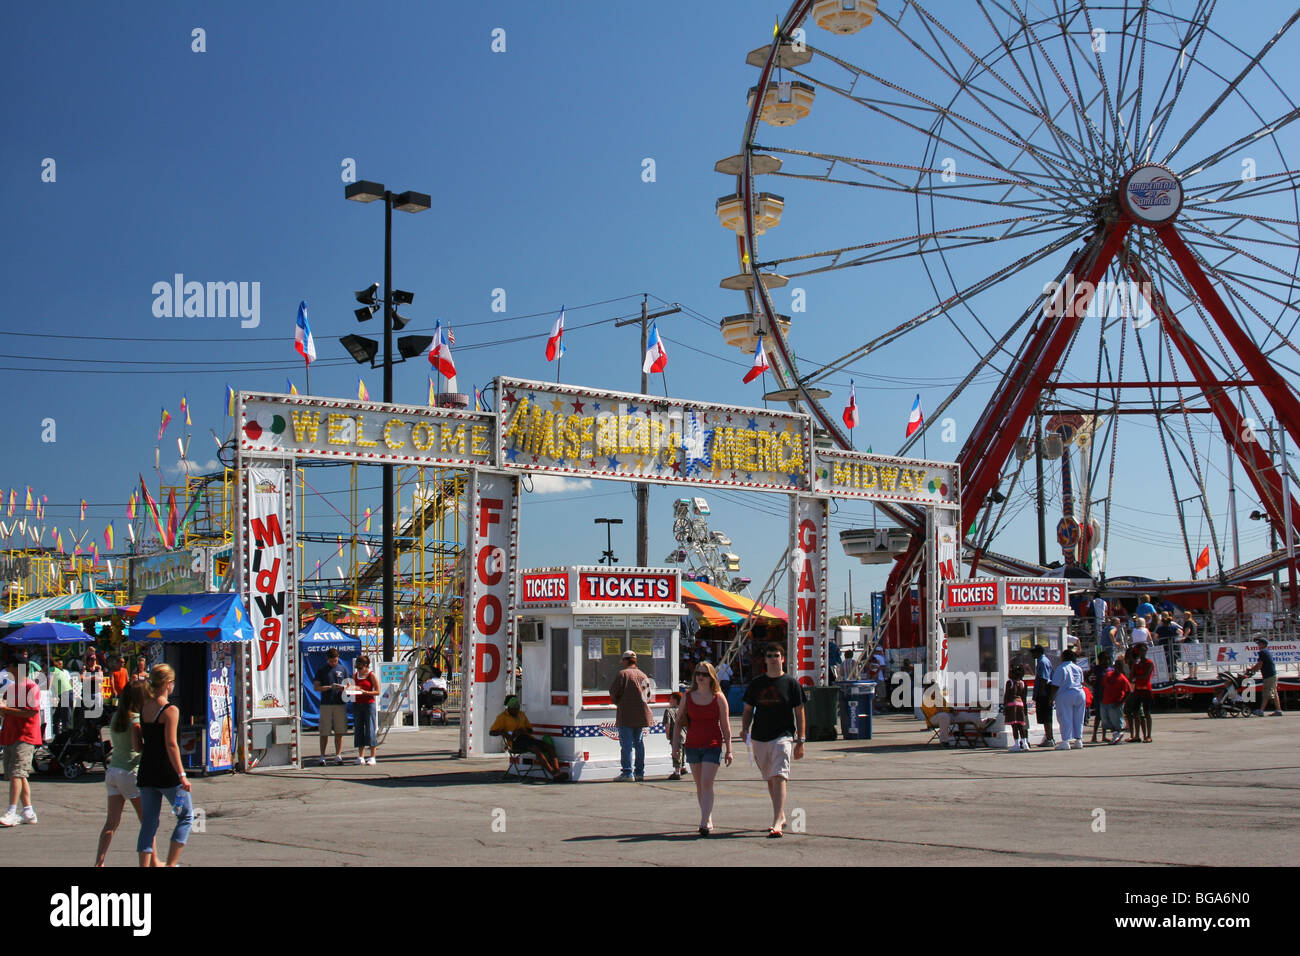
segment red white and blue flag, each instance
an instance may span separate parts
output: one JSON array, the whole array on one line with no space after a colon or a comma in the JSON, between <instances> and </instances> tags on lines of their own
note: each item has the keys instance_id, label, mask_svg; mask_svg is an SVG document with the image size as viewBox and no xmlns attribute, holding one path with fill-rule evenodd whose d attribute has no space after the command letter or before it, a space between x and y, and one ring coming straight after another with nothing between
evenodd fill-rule
<instances>
[{"instance_id":1,"label":"red white and blue flag","mask_svg":"<svg viewBox=\"0 0 1300 956\"><path fill-rule=\"evenodd\" d=\"M439 373L449 378L455 377L456 371L449 342L446 334L438 321L435 326L432 344L428 357L429 361Z\"/></svg>"},{"instance_id":2,"label":"red white and blue flag","mask_svg":"<svg viewBox=\"0 0 1300 956\"><path fill-rule=\"evenodd\" d=\"M917 394L909 416L906 432L906 436L910 437L914 433L920 428L924 420L919 394Z\"/></svg>"},{"instance_id":3,"label":"red white and blue flag","mask_svg":"<svg viewBox=\"0 0 1300 956\"><path fill-rule=\"evenodd\" d=\"M562 358L566 351L562 339L564 331L564 308L562 307L560 314L554 325L547 342L546 349L546 357L548 362Z\"/></svg>"},{"instance_id":4,"label":"red white and blue flag","mask_svg":"<svg viewBox=\"0 0 1300 956\"><path fill-rule=\"evenodd\" d=\"M855 384L851 379L851 389L849 403L844 410L842 418L848 428L851 430L857 427L859 420L858 408L856 402Z\"/></svg>"},{"instance_id":5,"label":"red white and blue flag","mask_svg":"<svg viewBox=\"0 0 1300 956\"><path fill-rule=\"evenodd\" d=\"M763 346L763 338L760 336L757 343L752 367L748 371L743 378L743 383L748 383L761 375L770 368Z\"/></svg>"},{"instance_id":6,"label":"red white and blue flag","mask_svg":"<svg viewBox=\"0 0 1300 956\"><path fill-rule=\"evenodd\" d=\"M643 364L643 371L647 373L654 373L661 372L666 368L668 357L662 341L657 332L657 325L652 323L649 336L647 350Z\"/></svg>"},{"instance_id":7,"label":"red white and blue flag","mask_svg":"<svg viewBox=\"0 0 1300 956\"><path fill-rule=\"evenodd\" d=\"M307 318L307 309L305 301L301 301L298 308L295 335L295 349L304 359L305 363L309 365L317 356L316 349Z\"/></svg>"}]
</instances>

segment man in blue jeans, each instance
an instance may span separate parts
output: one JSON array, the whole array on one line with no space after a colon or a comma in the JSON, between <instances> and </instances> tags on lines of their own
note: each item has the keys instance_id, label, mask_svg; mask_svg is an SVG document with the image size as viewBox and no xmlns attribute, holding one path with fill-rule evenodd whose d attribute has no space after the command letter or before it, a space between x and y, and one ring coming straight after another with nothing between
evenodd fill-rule
<instances>
[{"instance_id":1,"label":"man in blue jeans","mask_svg":"<svg viewBox=\"0 0 1300 956\"><path fill-rule=\"evenodd\" d=\"M621 755L621 772L616 782L644 781L645 761L644 731L654 723L649 703L653 691L649 677L637 667L637 654L629 650L622 655L623 669L619 672L609 690L611 699L616 707L616 725L618 730Z\"/></svg>"}]
</instances>

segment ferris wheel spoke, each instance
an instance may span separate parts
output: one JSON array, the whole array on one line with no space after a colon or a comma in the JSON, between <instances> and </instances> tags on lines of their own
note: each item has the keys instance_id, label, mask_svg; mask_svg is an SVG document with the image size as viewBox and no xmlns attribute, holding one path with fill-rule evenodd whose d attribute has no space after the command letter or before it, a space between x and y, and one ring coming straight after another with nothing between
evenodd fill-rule
<instances>
[{"instance_id":1,"label":"ferris wheel spoke","mask_svg":"<svg viewBox=\"0 0 1300 956\"><path fill-rule=\"evenodd\" d=\"M1189 223L1184 227L1194 233L1205 237L1206 242L1197 242L1193 240L1189 243L1203 249L1208 245L1219 247L1223 250L1233 252L1247 259L1264 268L1284 277L1289 281L1284 284L1288 287L1294 288L1296 283L1294 274L1275 265L1229 242L1219 234L1212 234ZM1265 242L1272 245L1279 245L1271 240L1246 240ZM1259 281L1268 282L1267 278L1260 276Z\"/></svg>"},{"instance_id":2,"label":"ferris wheel spoke","mask_svg":"<svg viewBox=\"0 0 1300 956\"><path fill-rule=\"evenodd\" d=\"M837 94L867 109L889 118L903 126L989 166L1021 179L1031 178L1036 175L1059 179L1063 172L1076 172L1058 156L1047 156L1019 139L1006 136L957 112L942 106L880 76L809 45L809 50L859 76L871 80L909 99L900 101L867 97L804 72L793 70L789 71L816 86ZM1026 152L1044 168L1041 174L1033 174L1007 166L988 150L972 130L976 130ZM951 120L954 129L968 142L971 149L937 133L938 122L944 119ZM889 110L886 106L902 111L920 113L938 118L928 127L923 127Z\"/></svg>"},{"instance_id":3,"label":"ferris wheel spoke","mask_svg":"<svg viewBox=\"0 0 1300 956\"><path fill-rule=\"evenodd\" d=\"M1187 199L1184 206L1195 205L1189 200L1202 198L1207 203L1216 203L1254 198L1261 196L1281 194L1291 196L1295 200L1296 186L1300 184L1300 170L1287 170L1277 173L1258 175L1252 180L1238 179L1222 183L1209 184L1198 187L1188 186L1185 192ZM1228 195L1213 199L1206 198L1206 194L1219 189L1228 190ZM1272 181L1281 179L1281 182Z\"/></svg>"},{"instance_id":4,"label":"ferris wheel spoke","mask_svg":"<svg viewBox=\"0 0 1300 956\"><path fill-rule=\"evenodd\" d=\"M972 90L989 100L1004 104L1037 120L1040 124L1051 123L1046 112L1037 104L1031 102L1012 86L985 60L976 54L920 3L910 4L923 17L924 25L950 67L946 70L893 19L886 18L902 37L947 75L956 86L969 94ZM937 28L972 60L972 65L995 79L1019 104L974 82L969 73L963 74L947 55L930 25ZM1054 157L1077 171L1079 165L1072 161L1073 151L1080 149L1079 144L1068 145L1057 137L1059 152L1053 152L1040 145L1036 149L1040 152ZM971 98L1001 125L1013 133L1023 143L1028 144L1031 140L1017 132L995 106L978 97Z\"/></svg>"},{"instance_id":5,"label":"ferris wheel spoke","mask_svg":"<svg viewBox=\"0 0 1300 956\"><path fill-rule=\"evenodd\" d=\"M1265 136L1271 135L1300 118L1300 108L1295 108L1255 131L1242 137L1212 154L1191 165L1183 172L1179 173L1179 178L1185 178L1195 174L1211 166Z\"/></svg>"},{"instance_id":6,"label":"ferris wheel spoke","mask_svg":"<svg viewBox=\"0 0 1300 956\"><path fill-rule=\"evenodd\" d=\"M1175 59L1152 116L1153 125L1157 117L1163 115L1151 138L1147 156L1153 155L1158 147L1164 130L1173 114L1191 71L1190 66L1196 63L1201 42L1208 31L1208 23L1218 0L1198 0L1197 8L1186 22L1189 31L1182 37L1179 54ZM1173 93L1167 105L1162 102L1171 82L1173 82Z\"/></svg>"},{"instance_id":7,"label":"ferris wheel spoke","mask_svg":"<svg viewBox=\"0 0 1300 956\"><path fill-rule=\"evenodd\" d=\"M872 352L882 343L906 331L920 327L941 314L948 308L993 287L1028 266L1041 261L1069 245L1085 233L1086 227L1080 228L1044 246L966 287L933 307L912 317L894 328L848 353L801 379L807 385L821 380L848 364Z\"/></svg>"},{"instance_id":8,"label":"ferris wheel spoke","mask_svg":"<svg viewBox=\"0 0 1300 956\"><path fill-rule=\"evenodd\" d=\"M1250 60L1242 70L1231 80L1223 91L1189 127L1182 137L1166 155L1162 163L1168 165L1174 156L1217 111L1229 97L1237 90L1241 83L1253 69L1257 68L1265 56L1300 18L1299 8L1290 17Z\"/></svg>"},{"instance_id":9,"label":"ferris wheel spoke","mask_svg":"<svg viewBox=\"0 0 1300 956\"><path fill-rule=\"evenodd\" d=\"M1067 208L1062 204L1051 207L1035 205L1024 202L1003 201L993 198L982 198L958 193L954 191L939 191L934 197L958 202L995 207L1001 209L1022 209L1033 215L1028 218L1062 216ZM917 187L832 178L822 175L791 173L780 170L766 175L777 178L804 181L836 186L843 186L912 195L918 192ZM969 188L997 186L992 183L983 183Z\"/></svg>"}]
</instances>

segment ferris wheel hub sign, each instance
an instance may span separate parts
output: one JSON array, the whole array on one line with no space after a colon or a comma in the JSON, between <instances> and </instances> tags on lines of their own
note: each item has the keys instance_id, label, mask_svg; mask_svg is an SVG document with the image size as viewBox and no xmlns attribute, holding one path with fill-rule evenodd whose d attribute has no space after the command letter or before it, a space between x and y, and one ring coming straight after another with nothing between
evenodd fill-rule
<instances>
[{"instance_id":1,"label":"ferris wheel hub sign","mask_svg":"<svg viewBox=\"0 0 1300 956\"><path fill-rule=\"evenodd\" d=\"M1120 200L1125 212L1137 223L1148 225L1162 225L1173 220L1181 209L1183 198L1182 186L1174 173L1166 167L1156 164L1147 164L1136 167L1122 181L1120 189Z\"/></svg>"}]
</instances>

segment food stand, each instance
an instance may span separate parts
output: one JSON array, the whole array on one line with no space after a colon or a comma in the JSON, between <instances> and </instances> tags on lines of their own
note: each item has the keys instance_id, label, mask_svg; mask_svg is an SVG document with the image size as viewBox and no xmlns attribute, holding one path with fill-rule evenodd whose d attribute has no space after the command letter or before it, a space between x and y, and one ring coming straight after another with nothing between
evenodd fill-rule
<instances>
[{"instance_id":1,"label":"food stand","mask_svg":"<svg viewBox=\"0 0 1300 956\"><path fill-rule=\"evenodd\" d=\"M176 687L171 700L180 710L178 741L185 767L205 774L233 770L236 756L238 659L243 645L251 641L253 634L246 608L237 594L191 594L187 595L152 595L145 598L133 624L132 640L162 646L162 659L176 671Z\"/></svg>"},{"instance_id":2,"label":"food stand","mask_svg":"<svg viewBox=\"0 0 1300 956\"><path fill-rule=\"evenodd\" d=\"M1005 726L1002 696L1012 663L1024 664L1026 684L1032 689L1034 673L1033 645L1042 644L1054 668L1058 664L1071 612L1068 602L1068 587L1066 581L1040 578L990 578L949 582L945 588L943 612L945 622L946 674L949 702L955 709L979 710L983 717L998 717L987 738L992 745L1009 746L1013 738L1011 729ZM1028 720L1031 730L1037 726L1037 716L1031 713Z\"/></svg>"},{"instance_id":3,"label":"food stand","mask_svg":"<svg viewBox=\"0 0 1300 956\"><path fill-rule=\"evenodd\" d=\"M519 661L523 671L521 704L537 734L552 737L560 765L574 781L611 780L620 773L620 753L615 708L608 690L622 666L622 654L629 649L638 654L638 666L652 679L651 708L655 723L645 734L645 769L647 775L671 773L671 751L662 726L670 692L677 686L680 618L683 614L680 573L677 569L578 567L521 570L519 577Z\"/></svg>"}]
</instances>

